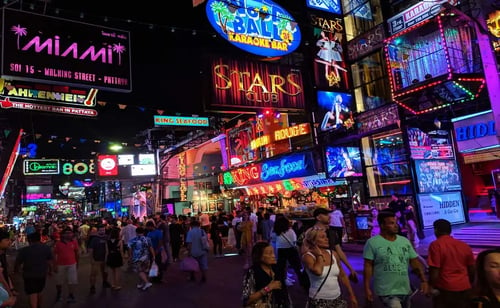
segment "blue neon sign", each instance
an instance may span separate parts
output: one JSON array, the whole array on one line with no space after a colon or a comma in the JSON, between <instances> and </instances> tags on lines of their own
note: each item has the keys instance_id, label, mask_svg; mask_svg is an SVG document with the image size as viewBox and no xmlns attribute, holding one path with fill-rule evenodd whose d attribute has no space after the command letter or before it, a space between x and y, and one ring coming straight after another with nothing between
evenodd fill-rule
<instances>
[{"instance_id":1,"label":"blue neon sign","mask_svg":"<svg viewBox=\"0 0 500 308\"><path fill-rule=\"evenodd\" d=\"M310 153L303 153L299 154L294 154L284 157L280 159L272 160L262 163L261 170L261 177L260 177L263 182L268 182L312 175L316 173Z\"/></svg>"},{"instance_id":2,"label":"blue neon sign","mask_svg":"<svg viewBox=\"0 0 500 308\"><path fill-rule=\"evenodd\" d=\"M268 0L209 0L206 6L206 13L210 23L221 36L237 47L251 53L262 56L271 57L283 56L292 52L300 45L301 35L298 24L289 13L280 6L272 1Z\"/></svg>"}]
</instances>

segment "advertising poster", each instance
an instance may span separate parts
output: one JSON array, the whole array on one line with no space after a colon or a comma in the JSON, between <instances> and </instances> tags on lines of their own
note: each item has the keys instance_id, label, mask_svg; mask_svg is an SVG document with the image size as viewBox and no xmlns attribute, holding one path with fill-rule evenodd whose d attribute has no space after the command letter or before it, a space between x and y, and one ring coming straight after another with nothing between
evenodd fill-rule
<instances>
[{"instance_id":1,"label":"advertising poster","mask_svg":"<svg viewBox=\"0 0 500 308\"><path fill-rule=\"evenodd\" d=\"M314 42L311 46L314 57L314 71L315 83L318 88L328 90L336 90L345 91L349 88L348 77L348 67L345 61L346 47L346 41L344 24L342 18L317 12L309 14L310 23L312 27L312 31L310 40Z\"/></svg>"},{"instance_id":2,"label":"advertising poster","mask_svg":"<svg viewBox=\"0 0 500 308\"><path fill-rule=\"evenodd\" d=\"M354 128L354 120L352 115L353 111L353 99L352 95L344 93L337 92L317 91L318 106L318 110L315 114L315 121L319 126L319 131L324 132L345 129L350 129Z\"/></svg>"},{"instance_id":3,"label":"advertising poster","mask_svg":"<svg viewBox=\"0 0 500 308\"><path fill-rule=\"evenodd\" d=\"M362 176L361 159L360 152L359 148L355 147L326 147L325 151L325 155L327 170L327 176L330 178L335 178L358 177Z\"/></svg>"},{"instance_id":4,"label":"advertising poster","mask_svg":"<svg viewBox=\"0 0 500 308\"><path fill-rule=\"evenodd\" d=\"M457 164L455 160L415 160L415 167L418 181L419 193L440 192L451 191L456 190L460 190L461 188L460 178Z\"/></svg>"},{"instance_id":5,"label":"advertising poster","mask_svg":"<svg viewBox=\"0 0 500 308\"><path fill-rule=\"evenodd\" d=\"M229 155L229 161L230 167L232 167L255 160L256 160L256 156L255 152L251 147L251 142L254 138L253 124L247 122L243 124L230 130L227 134L227 140Z\"/></svg>"},{"instance_id":6,"label":"advertising poster","mask_svg":"<svg viewBox=\"0 0 500 308\"><path fill-rule=\"evenodd\" d=\"M441 159L454 158L453 146L452 146L449 132L445 130L434 130L426 133L419 128L413 128L411 127L407 130L412 159Z\"/></svg>"},{"instance_id":7,"label":"advertising poster","mask_svg":"<svg viewBox=\"0 0 500 308\"><path fill-rule=\"evenodd\" d=\"M438 219L446 219L452 224L465 223L464 209L463 206L461 192L451 192L448 193L418 194L418 201L420 205L419 207L421 214L423 226L425 228L433 227L433 222Z\"/></svg>"},{"instance_id":8,"label":"advertising poster","mask_svg":"<svg viewBox=\"0 0 500 308\"><path fill-rule=\"evenodd\" d=\"M320 10L330 13L341 15L342 11L341 7L340 0L306 0L306 3L309 8Z\"/></svg>"}]
</instances>

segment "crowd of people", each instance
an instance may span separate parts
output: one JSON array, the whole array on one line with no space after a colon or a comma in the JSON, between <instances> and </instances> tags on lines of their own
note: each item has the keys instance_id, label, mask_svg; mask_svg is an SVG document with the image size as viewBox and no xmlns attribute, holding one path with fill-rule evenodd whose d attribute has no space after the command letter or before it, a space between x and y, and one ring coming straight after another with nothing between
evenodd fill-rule
<instances>
[{"instance_id":1,"label":"crowd of people","mask_svg":"<svg viewBox=\"0 0 500 308\"><path fill-rule=\"evenodd\" d=\"M192 257L198 268L186 272L188 280L196 280L196 272L200 273L200 284L208 281L208 256L221 257L225 248L229 247L243 256L242 307L294 307L289 287L297 280L308 296L307 304L308 308L341 307L356 307L362 302L369 304L377 300L386 307L410 307L412 295L419 291L432 298L434 307L500 307L500 249L485 250L475 259L469 245L451 237L451 224L442 218L434 222L435 240L430 245L427 260L416 253L415 235L409 233L401 236L401 223L407 224L415 218L407 214L402 223L399 208L388 207L377 212L376 221L379 232L365 242L363 252L363 294L356 294L353 284L358 283L358 274L350 263L348 255L342 249L342 239L346 233L342 212L334 208L317 207L312 214L312 224L291 220L285 215L262 208L255 211L248 207L228 214L221 211L215 214L199 213L193 216L155 214L140 220L127 218L37 223L31 223L23 229L29 245L18 249L13 267L16 272L22 271L24 290L32 308L40 308L47 275L55 275L57 300L72 303L76 301L75 291L79 280L78 265L84 254L90 260L89 293L94 294L99 286L117 292L121 291L124 267L137 274L137 288L146 291L156 283L162 282L170 264ZM8 269L6 251L13 248L14 235L7 230L0 229L0 307L14 307L20 292L15 290ZM421 286L411 285L411 275L419 277Z\"/></svg>"}]
</instances>

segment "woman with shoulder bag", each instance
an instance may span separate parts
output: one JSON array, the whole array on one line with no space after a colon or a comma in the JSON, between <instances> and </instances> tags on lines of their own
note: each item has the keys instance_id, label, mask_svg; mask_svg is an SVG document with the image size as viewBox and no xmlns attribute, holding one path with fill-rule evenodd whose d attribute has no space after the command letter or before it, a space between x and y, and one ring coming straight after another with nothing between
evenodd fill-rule
<instances>
[{"instance_id":1,"label":"woman with shoulder bag","mask_svg":"<svg viewBox=\"0 0 500 308\"><path fill-rule=\"evenodd\" d=\"M276 260L273 248L268 242L260 241L253 246L251 254L252 258L252 264L250 268L245 271L243 282L242 300L244 308L289 308L293 307L286 285L275 278L275 272Z\"/></svg>"},{"instance_id":2,"label":"woman with shoulder bag","mask_svg":"<svg viewBox=\"0 0 500 308\"><path fill-rule=\"evenodd\" d=\"M339 258L336 252L329 249L329 244L326 232L321 228L312 227L306 232L303 243L304 247L304 253L302 257L302 261L310 280L309 297L307 304L307 308L343 308L348 307L347 301L342 298L341 289L339 282L340 281L349 294L349 301L352 308L358 307L358 302L348 278L339 262Z\"/></svg>"}]
</instances>

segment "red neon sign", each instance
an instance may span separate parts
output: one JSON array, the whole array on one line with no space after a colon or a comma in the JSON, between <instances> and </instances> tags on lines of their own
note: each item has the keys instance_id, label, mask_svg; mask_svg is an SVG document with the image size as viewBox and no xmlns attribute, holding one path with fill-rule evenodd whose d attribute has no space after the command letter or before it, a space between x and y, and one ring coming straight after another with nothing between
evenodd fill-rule
<instances>
[{"instance_id":1,"label":"red neon sign","mask_svg":"<svg viewBox=\"0 0 500 308\"><path fill-rule=\"evenodd\" d=\"M250 183L260 182L261 166L259 165L254 165L246 167L240 168L230 171L232 178L234 182L235 183L239 185L252 184Z\"/></svg>"}]
</instances>

